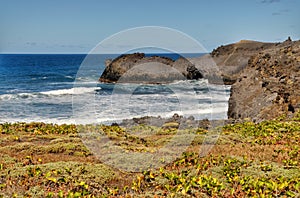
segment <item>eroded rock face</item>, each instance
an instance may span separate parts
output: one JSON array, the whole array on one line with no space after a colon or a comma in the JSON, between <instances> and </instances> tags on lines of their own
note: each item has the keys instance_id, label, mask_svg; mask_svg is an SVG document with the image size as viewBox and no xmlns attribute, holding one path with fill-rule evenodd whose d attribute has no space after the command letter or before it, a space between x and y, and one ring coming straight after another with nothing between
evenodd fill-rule
<instances>
[{"instance_id":1,"label":"eroded rock face","mask_svg":"<svg viewBox=\"0 0 300 198\"><path fill-rule=\"evenodd\" d=\"M245 69L241 73L235 84L231 87L231 95L229 101L228 118L239 119L249 118L255 121L259 121L276 118L277 117L284 114L292 115L296 111L300 109L300 41L291 42L287 40L287 41L274 47L266 49L251 57Z\"/></svg>"}]
</instances>

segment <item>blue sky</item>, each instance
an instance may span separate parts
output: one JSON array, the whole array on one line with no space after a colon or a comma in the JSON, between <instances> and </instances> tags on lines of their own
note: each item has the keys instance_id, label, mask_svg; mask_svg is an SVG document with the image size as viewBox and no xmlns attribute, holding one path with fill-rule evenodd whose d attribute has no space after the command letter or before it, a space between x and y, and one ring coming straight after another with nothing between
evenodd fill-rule
<instances>
[{"instance_id":1,"label":"blue sky","mask_svg":"<svg viewBox=\"0 0 300 198\"><path fill-rule=\"evenodd\" d=\"M276 42L285 40L289 35L295 40L300 39L300 0L185 0L153 0L149 1L137 0L57 0L0 0L0 53L87 53L101 41L109 36L125 29L143 26L162 26L176 29L185 33L196 39L209 51L222 44L226 44L245 39Z\"/></svg>"}]
</instances>

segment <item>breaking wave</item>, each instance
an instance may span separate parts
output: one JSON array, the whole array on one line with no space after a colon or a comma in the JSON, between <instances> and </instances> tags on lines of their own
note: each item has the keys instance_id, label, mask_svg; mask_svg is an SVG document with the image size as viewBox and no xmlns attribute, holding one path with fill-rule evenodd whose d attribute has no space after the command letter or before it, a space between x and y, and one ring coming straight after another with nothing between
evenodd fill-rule
<instances>
[{"instance_id":1,"label":"breaking wave","mask_svg":"<svg viewBox=\"0 0 300 198\"><path fill-rule=\"evenodd\" d=\"M8 94L4 94L0 95L0 100L4 100L21 99L33 98L42 97L52 96L71 95L75 95L88 93L92 93L96 91L101 89L100 87L94 88L96 87L73 87L75 88L66 89L52 90L40 92L24 93Z\"/></svg>"}]
</instances>

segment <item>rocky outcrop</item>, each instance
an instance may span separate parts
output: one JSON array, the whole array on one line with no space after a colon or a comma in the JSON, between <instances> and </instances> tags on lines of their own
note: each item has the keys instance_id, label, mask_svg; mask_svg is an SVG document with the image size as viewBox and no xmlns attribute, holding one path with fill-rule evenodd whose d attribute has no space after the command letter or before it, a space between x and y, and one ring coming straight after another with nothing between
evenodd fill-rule
<instances>
[{"instance_id":1,"label":"rocky outcrop","mask_svg":"<svg viewBox=\"0 0 300 198\"><path fill-rule=\"evenodd\" d=\"M247 64L238 77L236 82L231 89L231 95L229 101L228 118L239 119L249 118L255 121L260 121L268 119L272 119L284 114L291 115L300 108L300 41L291 42L293 41L289 40L279 44L263 46L266 48L250 58ZM228 61L222 61L226 63Z\"/></svg>"},{"instance_id":2,"label":"rocky outcrop","mask_svg":"<svg viewBox=\"0 0 300 198\"><path fill-rule=\"evenodd\" d=\"M186 78L186 74L194 78L192 79L197 79L202 77L197 70L189 67L189 70L184 74L173 67L174 61L169 58L156 56L146 57L144 53L136 53L132 54L126 54L119 57L115 59L110 62L108 61L105 69L102 75L99 80L103 82L115 82L138 83L167 83L172 82L178 80L183 80Z\"/></svg>"},{"instance_id":3,"label":"rocky outcrop","mask_svg":"<svg viewBox=\"0 0 300 198\"><path fill-rule=\"evenodd\" d=\"M216 65L211 56L207 55L202 57L196 58L187 58L181 57L175 61L169 58L156 56L147 57L142 53L136 53L132 54L126 54L119 57L113 60L107 60L105 69L99 80L102 82L116 82L139 83L167 83L179 80L183 80L190 79L188 80L206 78L213 83L223 84L223 81L221 81L221 74L218 70Z\"/></svg>"}]
</instances>

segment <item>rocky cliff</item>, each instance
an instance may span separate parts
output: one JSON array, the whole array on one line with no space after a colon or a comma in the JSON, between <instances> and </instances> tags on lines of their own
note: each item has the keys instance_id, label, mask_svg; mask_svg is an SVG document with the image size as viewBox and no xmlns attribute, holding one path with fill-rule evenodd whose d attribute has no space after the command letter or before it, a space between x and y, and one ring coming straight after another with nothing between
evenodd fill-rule
<instances>
[{"instance_id":1,"label":"rocky cliff","mask_svg":"<svg viewBox=\"0 0 300 198\"><path fill-rule=\"evenodd\" d=\"M251 56L248 62L237 78L237 82L233 84L229 101L228 118L239 119L249 118L255 121L260 121L268 119L272 119L284 114L292 115L296 111L300 109L300 41L293 42L289 40L285 41L286 42L266 46L256 54ZM223 60L226 64L228 62Z\"/></svg>"},{"instance_id":2,"label":"rocky cliff","mask_svg":"<svg viewBox=\"0 0 300 198\"><path fill-rule=\"evenodd\" d=\"M241 71L247 66L250 57L264 50L268 49L275 48L279 45L283 45L280 43L269 43L261 42L246 40L241 40L239 42L223 46L223 45L213 50L210 54L213 59L218 66L219 69L222 74L222 78L224 79L225 84L233 84L239 76Z\"/></svg>"}]
</instances>

